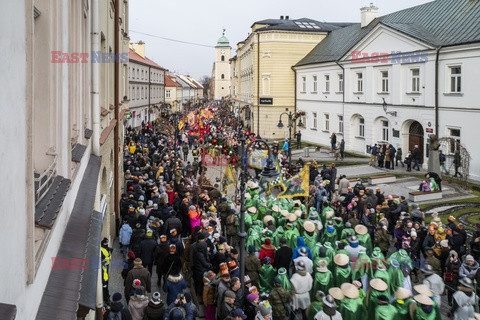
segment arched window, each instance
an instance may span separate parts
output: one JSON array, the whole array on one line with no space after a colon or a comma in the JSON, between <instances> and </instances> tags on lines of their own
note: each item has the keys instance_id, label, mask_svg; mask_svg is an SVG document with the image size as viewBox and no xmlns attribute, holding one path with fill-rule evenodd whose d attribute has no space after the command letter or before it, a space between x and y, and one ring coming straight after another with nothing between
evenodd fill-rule
<instances>
[{"instance_id":1,"label":"arched window","mask_svg":"<svg viewBox=\"0 0 480 320\"><path fill-rule=\"evenodd\" d=\"M225 78L224 74L221 74L221 79L224 79Z\"/></svg>"},{"instance_id":2,"label":"arched window","mask_svg":"<svg viewBox=\"0 0 480 320\"><path fill-rule=\"evenodd\" d=\"M221 57L221 61L225 61L225 56L223 54Z\"/></svg>"}]
</instances>

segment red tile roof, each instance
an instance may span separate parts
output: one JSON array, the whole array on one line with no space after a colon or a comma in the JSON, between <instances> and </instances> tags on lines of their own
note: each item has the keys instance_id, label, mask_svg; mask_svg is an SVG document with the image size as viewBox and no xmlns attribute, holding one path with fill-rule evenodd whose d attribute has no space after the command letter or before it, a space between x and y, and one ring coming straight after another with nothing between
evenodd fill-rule
<instances>
[{"instance_id":1,"label":"red tile roof","mask_svg":"<svg viewBox=\"0 0 480 320\"><path fill-rule=\"evenodd\" d=\"M167 70L153 61L149 59L146 57L144 58L142 57L133 50L131 49L129 49L129 61L131 61L146 65L164 70Z\"/></svg>"},{"instance_id":2,"label":"red tile roof","mask_svg":"<svg viewBox=\"0 0 480 320\"><path fill-rule=\"evenodd\" d=\"M167 75L165 75L165 87L181 87L183 86L179 83L173 80L171 76Z\"/></svg>"}]
</instances>

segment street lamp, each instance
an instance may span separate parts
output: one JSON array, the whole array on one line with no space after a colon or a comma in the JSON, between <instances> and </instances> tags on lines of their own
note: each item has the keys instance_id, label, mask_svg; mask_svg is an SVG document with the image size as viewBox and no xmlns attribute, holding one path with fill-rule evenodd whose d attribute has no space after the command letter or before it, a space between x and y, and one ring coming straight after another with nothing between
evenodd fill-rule
<instances>
[{"instance_id":1,"label":"street lamp","mask_svg":"<svg viewBox=\"0 0 480 320\"><path fill-rule=\"evenodd\" d=\"M284 125L282 121L282 116L287 114L288 118L288 123L287 127L289 128L288 149L288 155L290 165L291 163L291 147L292 129L294 126L295 122L302 114L298 112L293 113L291 112L284 112L280 114L279 123L278 121L277 127L281 129L282 127L283 129ZM300 118L299 126L304 126Z\"/></svg>"},{"instance_id":2,"label":"street lamp","mask_svg":"<svg viewBox=\"0 0 480 320\"><path fill-rule=\"evenodd\" d=\"M241 287L244 288L245 280L245 240L247 236L245 229L245 197L247 174L248 176L247 167L247 162L248 150L251 146L258 145L265 145L268 151L267 161L266 165L260 175L262 177L270 181L278 177L280 173L278 172L273 164L269 145L264 140L258 139L246 145L246 139L243 135L240 139L241 145L241 163L240 186L240 201L241 205L240 210L240 230L239 234L240 240L240 275Z\"/></svg>"}]
</instances>

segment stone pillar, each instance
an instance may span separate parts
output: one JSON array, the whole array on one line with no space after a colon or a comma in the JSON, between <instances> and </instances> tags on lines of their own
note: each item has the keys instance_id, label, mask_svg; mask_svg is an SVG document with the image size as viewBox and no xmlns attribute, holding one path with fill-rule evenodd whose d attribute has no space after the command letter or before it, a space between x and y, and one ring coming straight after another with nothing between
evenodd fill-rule
<instances>
[{"instance_id":1,"label":"stone pillar","mask_svg":"<svg viewBox=\"0 0 480 320\"><path fill-rule=\"evenodd\" d=\"M428 166L428 171L430 172L434 172L441 176L440 164L439 159L439 151L430 149L429 151Z\"/></svg>"}]
</instances>

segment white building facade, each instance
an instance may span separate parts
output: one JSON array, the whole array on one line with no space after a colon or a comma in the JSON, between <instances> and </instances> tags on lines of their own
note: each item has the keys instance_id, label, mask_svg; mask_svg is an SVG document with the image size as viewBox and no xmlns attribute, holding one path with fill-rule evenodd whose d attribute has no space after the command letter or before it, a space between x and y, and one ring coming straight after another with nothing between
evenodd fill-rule
<instances>
[{"instance_id":1,"label":"white building facade","mask_svg":"<svg viewBox=\"0 0 480 320\"><path fill-rule=\"evenodd\" d=\"M480 122L480 93L476 79L480 76L480 39L464 39L465 43L449 43L441 39L419 38L414 31L408 34L398 29L402 19L415 16L420 9L433 12L450 0L441 0L417 7L376 19L363 27L359 24L333 32L296 66L297 98L297 110L306 112L306 125L302 133L305 141L329 146L332 133L337 134L337 142L344 138L346 150L367 154L371 145L387 142L403 150L403 157L418 144L421 154L420 162L427 168L429 136L436 133L440 138L449 137L454 139L457 143L443 143L441 148L447 156L446 169L453 173L453 155L460 142L470 154L470 178L480 180L480 149L476 146L480 131L476 128ZM340 39L351 44L350 49L341 51ZM340 52L334 61L326 52ZM465 9L460 2L453 11ZM477 3L475 9L477 14L480 7ZM469 24L467 15L464 23ZM466 6L468 1L461 1Z\"/></svg>"},{"instance_id":2,"label":"white building facade","mask_svg":"<svg viewBox=\"0 0 480 320\"><path fill-rule=\"evenodd\" d=\"M153 120L157 118L161 106L165 101L165 69L160 66L145 56L145 44L142 42L131 44L129 56L129 86L130 102L129 106L131 111L130 116L127 122L127 126L136 127Z\"/></svg>"}]
</instances>

